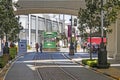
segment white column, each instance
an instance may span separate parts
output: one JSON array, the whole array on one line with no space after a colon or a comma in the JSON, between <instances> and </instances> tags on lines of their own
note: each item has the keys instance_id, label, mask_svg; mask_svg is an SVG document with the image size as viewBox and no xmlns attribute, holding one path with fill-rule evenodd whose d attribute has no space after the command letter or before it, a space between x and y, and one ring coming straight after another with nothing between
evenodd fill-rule
<instances>
[{"instance_id":1,"label":"white column","mask_svg":"<svg viewBox=\"0 0 120 80\"><path fill-rule=\"evenodd\" d=\"M116 34L116 29L115 24L112 24L110 27L111 30L112 28L112 32L107 34L107 53L108 57L113 58L115 58L115 51L117 50L115 50L117 46L115 45L117 44L116 39L117 41Z\"/></svg>"},{"instance_id":2,"label":"white column","mask_svg":"<svg viewBox=\"0 0 120 80\"><path fill-rule=\"evenodd\" d=\"M63 31L61 32L66 32L64 31L65 29L65 15L63 13L63 25L61 30Z\"/></svg>"},{"instance_id":3,"label":"white column","mask_svg":"<svg viewBox=\"0 0 120 80\"><path fill-rule=\"evenodd\" d=\"M36 16L36 42L38 42L38 16Z\"/></svg>"},{"instance_id":4,"label":"white column","mask_svg":"<svg viewBox=\"0 0 120 80\"><path fill-rule=\"evenodd\" d=\"M115 45L116 43L115 54L115 60L120 60L120 26L119 28L120 23L120 19L117 19L116 24L116 38Z\"/></svg>"},{"instance_id":5,"label":"white column","mask_svg":"<svg viewBox=\"0 0 120 80\"><path fill-rule=\"evenodd\" d=\"M29 30L29 45L31 45L31 15L29 13L28 18L28 22L29 26L28 24L29 28L28 26Z\"/></svg>"},{"instance_id":6,"label":"white column","mask_svg":"<svg viewBox=\"0 0 120 80\"><path fill-rule=\"evenodd\" d=\"M58 30L60 34L61 32L60 28L61 30L60 25L60 13L59 16L58 21L56 20L58 24Z\"/></svg>"},{"instance_id":7,"label":"white column","mask_svg":"<svg viewBox=\"0 0 120 80\"><path fill-rule=\"evenodd\" d=\"M119 28L120 23L120 19L117 19L115 24L112 24L110 28L112 29L112 33L108 34L108 41L107 39L108 42L107 47L108 57L114 58L116 60L120 60L120 35L119 37L120 31L120 26Z\"/></svg>"},{"instance_id":8,"label":"white column","mask_svg":"<svg viewBox=\"0 0 120 80\"><path fill-rule=\"evenodd\" d=\"M120 19L117 19L115 24L112 24L110 28L112 29L112 33L109 33L108 36L108 41L107 39L108 42L107 47L108 57L114 58L116 60L120 60L120 35L119 37L120 31L120 26L119 28L120 23Z\"/></svg>"}]
</instances>

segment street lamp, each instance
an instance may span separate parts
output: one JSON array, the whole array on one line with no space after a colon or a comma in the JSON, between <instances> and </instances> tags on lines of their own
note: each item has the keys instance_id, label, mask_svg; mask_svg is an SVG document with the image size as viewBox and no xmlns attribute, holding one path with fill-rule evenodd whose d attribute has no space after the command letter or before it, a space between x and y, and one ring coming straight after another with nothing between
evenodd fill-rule
<instances>
[{"instance_id":1,"label":"street lamp","mask_svg":"<svg viewBox=\"0 0 120 80\"><path fill-rule=\"evenodd\" d=\"M70 18L71 23L71 27L70 32L71 30L70 34L71 32L70 37L70 44L69 51L69 55L74 55L74 44L72 40L72 14L71 16L71 20Z\"/></svg>"},{"instance_id":2,"label":"street lamp","mask_svg":"<svg viewBox=\"0 0 120 80\"><path fill-rule=\"evenodd\" d=\"M101 0L101 39L100 48L98 52L98 68L108 68L109 66L107 63L107 54L106 47L103 41L104 34L103 31L103 25L104 27L103 20L104 20L103 17L104 13L103 15L103 0Z\"/></svg>"}]
</instances>

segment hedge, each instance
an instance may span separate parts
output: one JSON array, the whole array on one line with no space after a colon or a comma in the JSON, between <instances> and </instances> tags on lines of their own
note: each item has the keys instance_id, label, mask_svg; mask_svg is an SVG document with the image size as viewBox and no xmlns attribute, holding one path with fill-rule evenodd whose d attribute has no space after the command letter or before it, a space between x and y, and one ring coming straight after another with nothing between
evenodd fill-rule
<instances>
[{"instance_id":1,"label":"hedge","mask_svg":"<svg viewBox=\"0 0 120 80\"><path fill-rule=\"evenodd\" d=\"M82 62L82 64L87 65L91 67L97 67L98 69L99 65L98 67L98 63L97 59L83 59ZM109 68L110 67L110 63L107 63L107 67L105 68Z\"/></svg>"},{"instance_id":2,"label":"hedge","mask_svg":"<svg viewBox=\"0 0 120 80\"><path fill-rule=\"evenodd\" d=\"M10 60L14 59L17 54L17 48L15 47L10 47L9 50L9 54L4 54L1 56L0 57L0 68L3 68L8 62Z\"/></svg>"}]
</instances>

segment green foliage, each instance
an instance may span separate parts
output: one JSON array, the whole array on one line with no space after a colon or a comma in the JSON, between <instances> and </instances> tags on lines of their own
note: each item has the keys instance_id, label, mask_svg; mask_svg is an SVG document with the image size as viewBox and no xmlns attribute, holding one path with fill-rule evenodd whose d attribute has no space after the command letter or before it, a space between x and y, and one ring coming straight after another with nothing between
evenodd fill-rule
<instances>
[{"instance_id":1,"label":"green foliage","mask_svg":"<svg viewBox=\"0 0 120 80\"><path fill-rule=\"evenodd\" d=\"M0 36L6 36L6 39L9 40L15 41L17 39L18 35L17 35L20 31L21 28L22 30L22 27L19 22L19 17L15 17L15 14L14 13L12 0L1 0L0 3Z\"/></svg>"},{"instance_id":2,"label":"green foliage","mask_svg":"<svg viewBox=\"0 0 120 80\"><path fill-rule=\"evenodd\" d=\"M82 64L87 65L91 67L96 67L97 69L98 65L97 67L98 63L97 59L83 59L82 62ZM110 66L110 63L107 63L108 67L107 68L111 67Z\"/></svg>"},{"instance_id":3,"label":"green foliage","mask_svg":"<svg viewBox=\"0 0 120 80\"><path fill-rule=\"evenodd\" d=\"M95 59L83 59L82 62L82 64L87 65L91 67L97 67L97 60Z\"/></svg>"},{"instance_id":4,"label":"green foliage","mask_svg":"<svg viewBox=\"0 0 120 80\"><path fill-rule=\"evenodd\" d=\"M8 61L14 59L17 54L17 48L15 47L11 47L10 49L9 47L10 54L9 55L5 54L1 56L0 57L0 68L2 68L6 65Z\"/></svg>"},{"instance_id":5,"label":"green foliage","mask_svg":"<svg viewBox=\"0 0 120 80\"><path fill-rule=\"evenodd\" d=\"M30 50L31 48L31 46L29 45L27 45L27 49Z\"/></svg>"},{"instance_id":6,"label":"green foliage","mask_svg":"<svg viewBox=\"0 0 120 80\"><path fill-rule=\"evenodd\" d=\"M4 53L1 57L0 55L0 68L2 68L8 63L9 59L9 55L5 54Z\"/></svg>"},{"instance_id":7,"label":"green foliage","mask_svg":"<svg viewBox=\"0 0 120 80\"><path fill-rule=\"evenodd\" d=\"M91 67L97 67L97 60L90 60L92 61L87 61L87 65Z\"/></svg>"},{"instance_id":8,"label":"green foliage","mask_svg":"<svg viewBox=\"0 0 120 80\"><path fill-rule=\"evenodd\" d=\"M82 62L82 64L86 65L89 64L89 66L91 62L93 62L97 63L97 60L95 59L83 59Z\"/></svg>"},{"instance_id":9,"label":"green foliage","mask_svg":"<svg viewBox=\"0 0 120 80\"><path fill-rule=\"evenodd\" d=\"M99 32L101 31L100 26L101 28L101 10L105 11L104 12L104 20L103 24L104 24L105 31L107 31L108 27L109 26L116 21L117 17L118 13L119 15L120 7L120 0L106 0L106 2L103 0L104 2L104 4L101 8L101 0L91 0L93 1L89 0L85 0L86 4L86 8L84 9L80 8L79 12L78 13L78 17L80 25L78 28L83 35L86 33L86 29L88 28L92 30L93 31Z\"/></svg>"},{"instance_id":10,"label":"green foliage","mask_svg":"<svg viewBox=\"0 0 120 80\"><path fill-rule=\"evenodd\" d=\"M10 58L11 60L14 59L17 54L17 48L15 47L11 47L9 51L10 51Z\"/></svg>"},{"instance_id":11,"label":"green foliage","mask_svg":"<svg viewBox=\"0 0 120 80\"><path fill-rule=\"evenodd\" d=\"M84 9L80 8L80 9L78 13L78 17L79 21L80 24L78 28L82 34L82 37L81 37L84 42L85 38L84 35L85 37L87 33L89 33L89 37L91 37L91 34L94 33L99 32L100 34L102 33L101 26L102 25L101 22L102 20L101 20L103 16L103 34L104 33L102 37L106 36L106 32L111 32L113 31L108 28L111 24L115 22L117 18L117 16L120 10L120 0L106 0L106 3L104 0L85 0L86 4L86 8ZM92 54L90 54L90 59L92 59L92 55L91 57ZM102 6L102 2L100 1L103 1L104 4ZM105 14L101 16L102 13L103 13ZM89 30L89 32L87 31L85 30Z\"/></svg>"},{"instance_id":12,"label":"green foliage","mask_svg":"<svg viewBox=\"0 0 120 80\"><path fill-rule=\"evenodd\" d=\"M77 40L76 39L75 37L72 37L72 41L73 43Z\"/></svg>"},{"instance_id":13,"label":"green foliage","mask_svg":"<svg viewBox=\"0 0 120 80\"><path fill-rule=\"evenodd\" d=\"M0 68L3 68L4 67L6 63L4 61L3 56L0 56Z\"/></svg>"}]
</instances>

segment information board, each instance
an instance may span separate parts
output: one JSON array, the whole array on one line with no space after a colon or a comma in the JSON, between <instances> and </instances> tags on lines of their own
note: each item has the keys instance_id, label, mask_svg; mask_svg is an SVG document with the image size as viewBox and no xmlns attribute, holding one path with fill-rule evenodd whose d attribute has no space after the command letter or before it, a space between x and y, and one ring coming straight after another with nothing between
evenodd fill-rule
<instances>
[{"instance_id":1,"label":"information board","mask_svg":"<svg viewBox=\"0 0 120 80\"><path fill-rule=\"evenodd\" d=\"M19 55L22 54L26 53L27 51L27 40L20 40L18 44L18 47Z\"/></svg>"}]
</instances>

